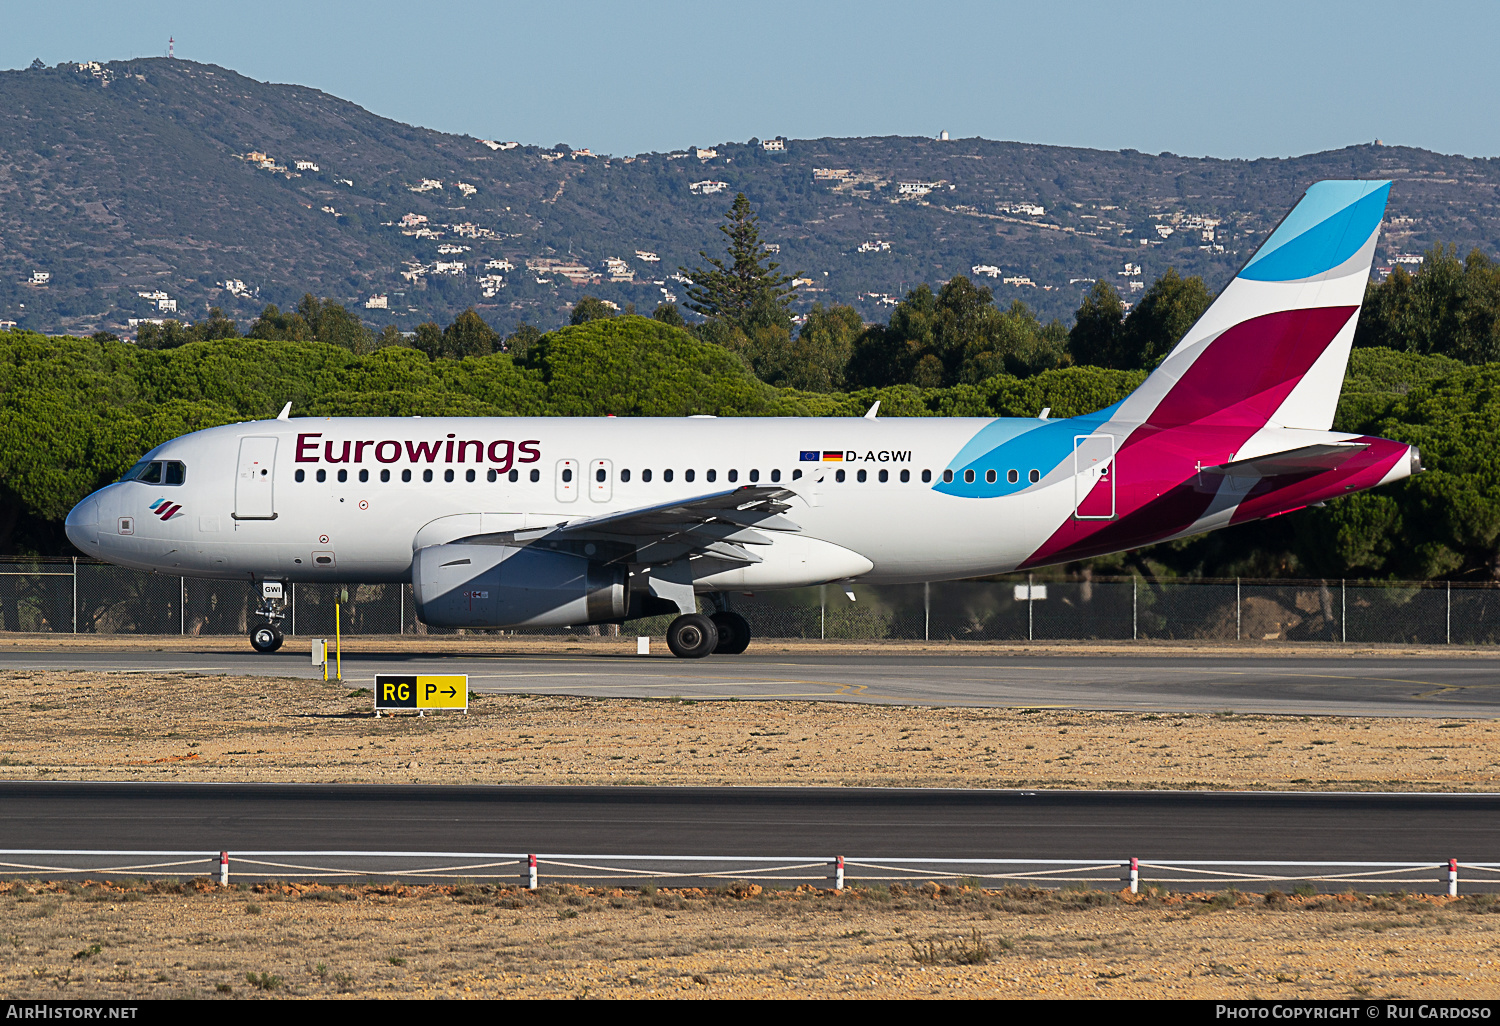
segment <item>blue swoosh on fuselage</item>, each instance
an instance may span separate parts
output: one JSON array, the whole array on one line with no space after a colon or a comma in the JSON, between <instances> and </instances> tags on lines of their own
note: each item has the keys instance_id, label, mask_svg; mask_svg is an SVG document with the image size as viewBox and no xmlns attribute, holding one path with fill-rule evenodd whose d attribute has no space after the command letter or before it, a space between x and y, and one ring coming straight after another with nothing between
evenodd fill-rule
<instances>
[{"instance_id":1,"label":"blue swoosh on fuselage","mask_svg":"<svg viewBox=\"0 0 1500 1026\"><path fill-rule=\"evenodd\" d=\"M1073 418L1043 421L1026 418L1004 418L993 421L980 430L956 455L947 467L954 474L952 482L939 481L932 487L941 493L970 498L989 498L1011 495L1036 486L1029 479L1030 470L1038 470L1043 481L1055 467L1071 457L1077 436L1092 434L1118 410L1123 401L1093 413ZM975 479L969 484L963 480L965 470L973 470ZM1006 479L1010 470L1017 471L1018 480L1013 484ZM989 470L997 471L995 483L985 481Z\"/></svg>"}]
</instances>

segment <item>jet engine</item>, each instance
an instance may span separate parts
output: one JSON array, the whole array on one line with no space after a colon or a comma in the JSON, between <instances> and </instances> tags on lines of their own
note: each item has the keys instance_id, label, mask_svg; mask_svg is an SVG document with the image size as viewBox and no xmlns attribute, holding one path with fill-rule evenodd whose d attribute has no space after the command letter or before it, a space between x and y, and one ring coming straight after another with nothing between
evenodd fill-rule
<instances>
[{"instance_id":1,"label":"jet engine","mask_svg":"<svg viewBox=\"0 0 1500 1026\"><path fill-rule=\"evenodd\" d=\"M414 554L412 578L419 619L431 626L457 628L473 627L566 626L624 619L628 605L626 568L604 566L577 553L518 546L455 542L421 548Z\"/></svg>"}]
</instances>

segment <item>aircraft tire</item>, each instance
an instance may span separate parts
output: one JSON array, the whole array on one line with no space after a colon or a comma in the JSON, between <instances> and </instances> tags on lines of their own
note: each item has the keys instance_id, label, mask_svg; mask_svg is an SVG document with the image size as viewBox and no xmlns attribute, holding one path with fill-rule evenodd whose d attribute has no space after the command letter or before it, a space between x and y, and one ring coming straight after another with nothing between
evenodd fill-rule
<instances>
[{"instance_id":1,"label":"aircraft tire","mask_svg":"<svg viewBox=\"0 0 1500 1026\"><path fill-rule=\"evenodd\" d=\"M737 655L743 653L750 643L752 636L750 625L744 617L731 611L722 611L714 614L711 618L718 631L719 641L714 650L715 654Z\"/></svg>"},{"instance_id":2,"label":"aircraft tire","mask_svg":"<svg viewBox=\"0 0 1500 1026\"><path fill-rule=\"evenodd\" d=\"M694 613L680 616L671 622L666 631L667 644L674 655L680 658L703 658L715 651L719 642L718 630L713 620L702 614Z\"/></svg>"},{"instance_id":3,"label":"aircraft tire","mask_svg":"<svg viewBox=\"0 0 1500 1026\"><path fill-rule=\"evenodd\" d=\"M275 627L269 624L261 624L250 630L250 642L255 651L264 654L274 653L281 648L284 641L282 633Z\"/></svg>"}]
</instances>

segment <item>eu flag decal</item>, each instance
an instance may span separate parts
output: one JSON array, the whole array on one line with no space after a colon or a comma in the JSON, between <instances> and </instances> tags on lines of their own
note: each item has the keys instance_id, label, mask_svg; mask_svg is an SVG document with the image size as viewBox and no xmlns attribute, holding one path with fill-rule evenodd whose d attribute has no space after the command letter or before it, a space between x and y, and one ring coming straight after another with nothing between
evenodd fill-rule
<instances>
[{"instance_id":1,"label":"eu flag decal","mask_svg":"<svg viewBox=\"0 0 1500 1026\"><path fill-rule=\"evenodd\" d=\"M815 462L820 460L820 455L818 451L810 451L804 450L800 452L800 462Z\"/></svg>"}]
</instances>

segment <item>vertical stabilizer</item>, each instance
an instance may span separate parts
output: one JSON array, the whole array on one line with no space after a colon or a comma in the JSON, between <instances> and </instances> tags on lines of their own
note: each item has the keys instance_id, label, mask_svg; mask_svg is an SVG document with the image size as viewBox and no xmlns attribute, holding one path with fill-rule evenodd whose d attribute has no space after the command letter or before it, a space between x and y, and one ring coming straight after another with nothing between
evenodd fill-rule
<instances>
[{"instance_id":1,"label":"vertical stabilizer","mask_svg":"<svg viewBox=\"0 0 1500 1026\"><path fill-rule=\"evenodd\" d=\"M1312 185L1294 208L1143 385L1123 403L1112 419L1170 428L1193 424L1256 429L1267 426L1328 430L1331 426L1391 184L1384 181L1325 181Z\"/></svg>"}]
</instances>

